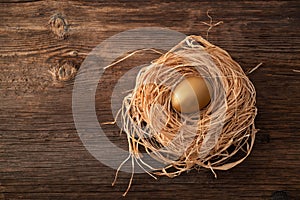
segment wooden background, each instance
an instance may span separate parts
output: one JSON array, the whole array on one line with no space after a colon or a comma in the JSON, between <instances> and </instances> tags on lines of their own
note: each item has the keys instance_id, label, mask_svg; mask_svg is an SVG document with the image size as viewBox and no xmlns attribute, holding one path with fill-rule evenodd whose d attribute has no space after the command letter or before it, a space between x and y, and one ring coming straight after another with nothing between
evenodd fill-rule
<instances>
[{"instance_id":1,"label":"wooden background","mask_svg":"<svg viewBox=\"0 0 300 200\"><path fill-rule=\"evenodd\" d=\"M121 173L116 186L111 186L115 171L96 160L84 147L76 131L72 115L72 77L58 77L48 72L62 67L66 70L76 70L89 52L97 45L114 34L133 28L158 26L172 29L188 35L193 34L205 36L207 28L201 21L209 22L205 11L209 10L215 22L222 20L223 24L212 29L208 37L211 42L227 50L241 65L244 71L248 71L263 61L263 65L249 76L256 88L258 113L255 126L260 129L252 153L243 163L228 171L219 171L217 180L209 170L191 171L173 179L162 177L157 181L145 174L136 175L131 190L124 199L271 199L272 193L277 190L285 190L292 199L300 199L300 47L300 1L173 1L83 1L57 1L1 0L0 7L0 164L0 199L120 199L127 186L130 174ZM102 104L99 121L112 119L109 102L112 86L97 90L98 95L108 97L103 103L97 98L97 105ZM48 23L50 16L61 12L65 22L55 28L59 31L54 33ZM105 126L104 130L112 133L111 137L116 143L124 141L124 137L118 137L118 128L113 126ZM115 70L108 74L107 80L114 80L127 68L119 68L122 72ZM64 70L59 74L64 76Z\"/></svg>"}]
</instances>

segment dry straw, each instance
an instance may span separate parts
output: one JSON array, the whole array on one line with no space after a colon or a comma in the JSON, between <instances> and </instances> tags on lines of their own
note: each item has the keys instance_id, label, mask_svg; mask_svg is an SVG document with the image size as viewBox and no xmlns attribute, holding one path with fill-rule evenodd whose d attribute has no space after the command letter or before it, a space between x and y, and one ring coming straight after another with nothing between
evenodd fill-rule
<instances>
[{"instance_id":1,"label":"dry straw","mask_svg":"<svg viewBox=\"0 0 300 200\"><path fill-rule=\"evenodd\" d=\"M254 125L254 121L257 111L255 106L256 94L254 87L239 65L230 56L227 52L199 36L188 36L176 46L146 67L142 68L137 77L135 87L132 92L125 97L120 111L122 122L122 129L127 135L130 155L121 165L125 163L128 159L132 159L133 169L135 162L149 174L154 177L158 175L165 175L169 177L175 177L188 170L201 167L208 168L216 175L214 170L227 170L241 163L249 154L252 148L257 130ZM188 114L176 112L171 105L171 99L172 91L176 85L184 79L191 76L201 76L209 86L211 101L209 105L199 112ZM162 163L162 167L157 168L144 161L141 152L147 152L157 163ZM128 192L132 181L133 173L128 188L124 195Z\"/></svg>"}]
</instances>

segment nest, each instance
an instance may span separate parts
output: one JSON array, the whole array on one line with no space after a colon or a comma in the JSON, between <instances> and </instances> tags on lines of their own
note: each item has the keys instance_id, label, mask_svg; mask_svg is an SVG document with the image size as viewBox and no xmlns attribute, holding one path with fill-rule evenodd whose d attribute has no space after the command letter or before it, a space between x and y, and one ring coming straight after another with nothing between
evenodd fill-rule
<instances>
[{"instance_id":1,"label":"nest","mask_svg":"<svg viewBox=\"0 0 300 200\"><path fill-rule=\"evenodd\" d=\"M152 175L165 175L169 177L175 177L188 170L199 167L211 169L215 175L214 170L227 170L242 162L249 154L253 146L256 132L254 121L257 111L255 106L256 98L255 88L238 64L230 56L226 51L210 43L199 36L188 36L176 46L149 65L141 69L136 79L136 85L132 92L124 98L121 110L122 128L127 135L130 154L145 171ZM211 100L208 106L198 112L192 113L181 113L173 109L171 105L171 96L174 89L182 80L192 76L201 76L210 87L210 94ZM142 150L161 165L154 166L143 161Z\"/></svg>"}]
</instances>

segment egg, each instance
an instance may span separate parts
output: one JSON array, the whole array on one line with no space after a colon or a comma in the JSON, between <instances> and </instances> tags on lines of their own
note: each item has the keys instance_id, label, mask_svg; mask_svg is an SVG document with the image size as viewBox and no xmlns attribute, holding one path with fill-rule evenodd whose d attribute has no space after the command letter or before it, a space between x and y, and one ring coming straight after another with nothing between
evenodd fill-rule
<instances>
[{"instance_id":1,"label":"egg","mask_svg":"<svg viewBox=\"0 0 300 200\"><path fill-rule=\"evenodd\" d=\"M189 77L187 78L186 78L175 87L172 93L171 100L171 104L174 109L179 112L186 113L192 113L200 110L207 106L210 101L210 95L208 87L205 81L202 77Z\"/></svg>"}]
</instances>

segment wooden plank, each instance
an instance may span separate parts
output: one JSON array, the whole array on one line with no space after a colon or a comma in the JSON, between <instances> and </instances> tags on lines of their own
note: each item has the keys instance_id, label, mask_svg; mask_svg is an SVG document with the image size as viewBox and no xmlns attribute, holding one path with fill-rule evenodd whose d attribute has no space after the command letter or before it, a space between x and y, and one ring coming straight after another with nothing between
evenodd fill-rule
<instances>
[{"instance_id":1,"label":"wooden plank","mask_svg":"<svg viewBox=\"0 0 300 200\"><path fill-rule=\"evenodd\" d=\"M144 173L135 175L133 186L125 199L196 199L269 199L275 190L286 190L292 199L300 199L300 122L300 95L299 90L300 78L300 38L300 5L298 1L233 1L229 2L217 1L212 2L208 1L150 1L146 2L126 1L26 1L1 1L0 10L0 158L0 199L111 199L120 198L127 186L130 175L122 172L115 187L111 186L115 171L94 159L84 147L76 131L72 114L72 98L73 80L63 82L55 80L49 71L60 67L68 61L78 68L88 53L97 45L114 34L133 28L158 26L165 27L187 34L205 35L208 27L201 22L209 22L206 13L209 9L215 23L223 20L223 24L213 28L209 34L209 41L227 50L235 60L239 62L245 71L249 71L259 63L264 62L261 67L249 75L257 90L257 104L259 111L255 124L260 130L252 153L242 164L228 171L217 172L219 179L214 179L212 173L203 169L191 171L173 179L161 177L156 181ZM131 67L143 62L153 59L155 55L141 54L130 60L123 62L119 66L106 71L96 96L99 122L111 120L110 97L116 80ZM60 12L69 24L69 35L64 39L60 39L52 33L48 24L50 17ZM125 135L119 136L118 127L106 125L102 127L111 140L119 146L126 149Z\"/></svg>"}]
</instances>

